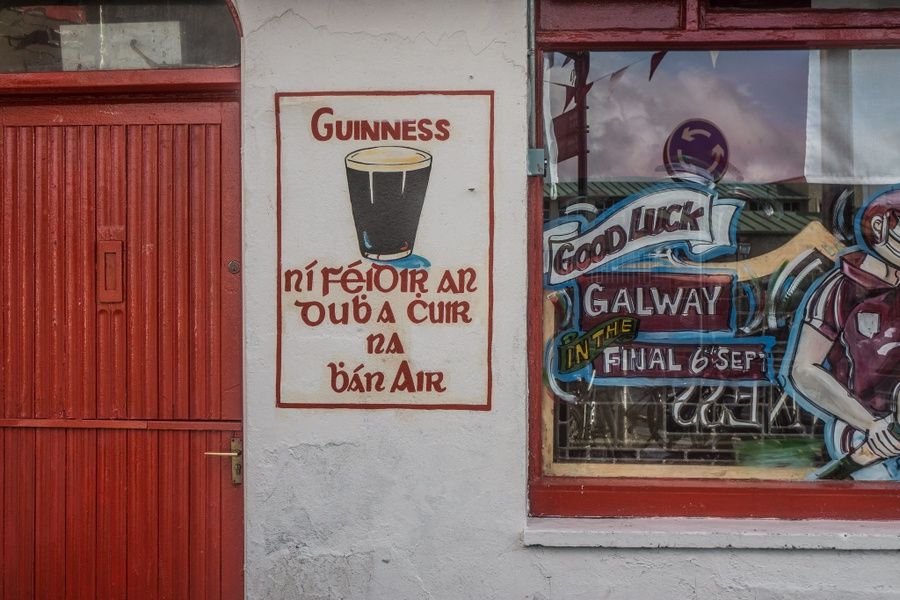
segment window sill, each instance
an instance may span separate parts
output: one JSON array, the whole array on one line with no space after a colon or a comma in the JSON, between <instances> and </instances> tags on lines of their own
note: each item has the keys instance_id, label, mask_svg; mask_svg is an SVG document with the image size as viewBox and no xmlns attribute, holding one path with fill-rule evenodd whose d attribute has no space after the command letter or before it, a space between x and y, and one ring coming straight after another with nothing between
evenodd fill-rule
<instances>
[{"instance_id":1,"label":"window sill","mask_svg":"<svg viewBox=\"0 0 900 600\"><path fill-rule=\"evenodd\" d=\"M711 548L834 550L900 550L900 521L849 521L815 520L789 521L772 519L654 518L623 519L554 518L528 518L522 539L526 546L561 547L637 548Z\"/></svg>"}]
</instances>

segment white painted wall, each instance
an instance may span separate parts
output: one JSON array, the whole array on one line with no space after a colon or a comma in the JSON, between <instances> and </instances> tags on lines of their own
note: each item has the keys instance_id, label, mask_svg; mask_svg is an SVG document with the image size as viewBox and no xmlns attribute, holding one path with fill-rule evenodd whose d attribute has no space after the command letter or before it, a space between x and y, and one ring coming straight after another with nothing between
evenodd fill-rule
<instances>
[{"instance_id":1,"label":"white painted wall","mask_svg":"<svg viewBox=\"0 0 900 600\"><path fill-rule=\"evenodd\" d=\"M897 553L881 551L646 549L543 549L522 546L526 516L525 255L526 31L525 0L242 0L237 3L244 29L244 252L246 455L246 582L248 599L407 598L463 599L732 598L762 599L900 598ZM276 249L275 91L390 89L495 89L496 95L494 410L489 413L438 411L283 410L275 409Z\"/></svg>"}]
</instances>

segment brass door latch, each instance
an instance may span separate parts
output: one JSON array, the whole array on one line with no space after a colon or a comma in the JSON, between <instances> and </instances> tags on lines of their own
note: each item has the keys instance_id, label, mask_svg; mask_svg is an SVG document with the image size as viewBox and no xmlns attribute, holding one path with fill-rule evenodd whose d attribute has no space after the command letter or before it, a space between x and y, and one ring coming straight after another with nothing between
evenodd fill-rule
<instances>
[{"instance_id":1,"label":"brass door latch","mask_svg":"<svg viewBox=\"0 0 900 600\"><path fill-rule=\"evenodd\" d=\"M238 438L232 438L230 446L231 452L216 452L212 451L204 452L205 456L210 456L231 457L231 464L232 480L233 484L238 485L242 483L242 470L243 466L242 451L242 440Z\"/></svg>"}]
</instances>

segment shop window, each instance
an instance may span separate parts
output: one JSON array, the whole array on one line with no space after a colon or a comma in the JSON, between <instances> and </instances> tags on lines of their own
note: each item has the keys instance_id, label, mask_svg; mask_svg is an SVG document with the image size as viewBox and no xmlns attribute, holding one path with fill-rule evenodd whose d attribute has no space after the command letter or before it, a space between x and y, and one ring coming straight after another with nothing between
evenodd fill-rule
<instances>
[{"instance_id":1,"label":"shop window","mask_svg":"<svg viewBox=\"0 0 900 600\"><path fill-rule=\"evenodd\" d=\"M854 497L874 505L896 496L900 478L900 238L900 104L896 92L900 49L673 50L545 51L541 100L543 137L549 160L543 190L541 252L542 383L538 418L540 446L531 453L544 486L535 514L777 516L838 516ZM581 501L562 500L580 487Z\"/></svg>"},{"instance_id":2,"label":"shop window","mask_svg":"<svg viewBox=\"0 0 900 600\"><path fill-rule=\"evenodd\" d=\"M4 3L0 11L0 26L4 34L0 44L0 72L9 73L130 69L151 69L234 66L239 63L240 44L239 37L229 6L222 0L184 2L176 0L158 0L154 2L138 2L126 0L112 0L105 2L38 4L20 2Z\"/></svg>"}]
</instances>

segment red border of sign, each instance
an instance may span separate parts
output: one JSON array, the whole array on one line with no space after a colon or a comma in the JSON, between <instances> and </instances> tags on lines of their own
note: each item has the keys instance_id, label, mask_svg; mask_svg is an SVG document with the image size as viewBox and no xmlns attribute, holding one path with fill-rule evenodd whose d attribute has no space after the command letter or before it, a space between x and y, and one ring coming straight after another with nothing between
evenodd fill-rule
<instances>
[{"instance_id":1,"label":"red border of sign","mask_svg":"<svg viewBox=\"0 0 900 600\"><path fill-rule=\"evenodd\" d=\"M494 90L404 90L398 91L376 90L372 91L325 91L303 92L278 92L274 95L276 124L277 216L277 250L278 254L276 280L277 306L276 383L276 407L283 408L316 409L401 409L490 411L492 407L492 353L493 331L493 273L494 251ZM281 238L282 234L281 211L282 186L281 181L281 130L280 115L281 99L287 97L332 96L414 96L419 95L470 96L487 96L489 100L489 220L488 292L487 363L487 379L486 402L482 404L410 404L388 403L359 404L353 403L285 403L281 401L281 361L282 321L281 276L282 271Z\"/></svg>"}]
</instances>

